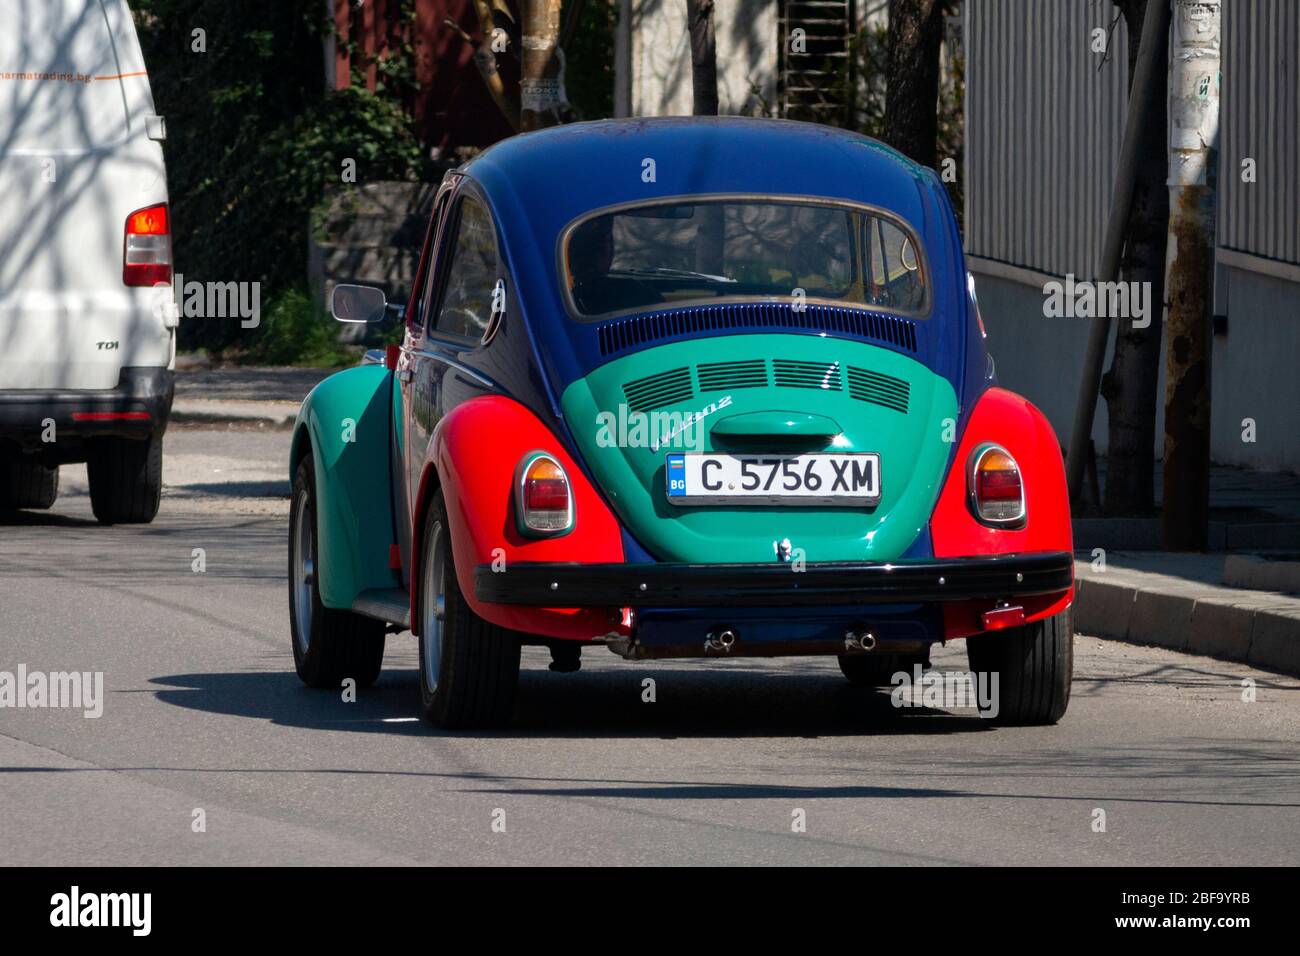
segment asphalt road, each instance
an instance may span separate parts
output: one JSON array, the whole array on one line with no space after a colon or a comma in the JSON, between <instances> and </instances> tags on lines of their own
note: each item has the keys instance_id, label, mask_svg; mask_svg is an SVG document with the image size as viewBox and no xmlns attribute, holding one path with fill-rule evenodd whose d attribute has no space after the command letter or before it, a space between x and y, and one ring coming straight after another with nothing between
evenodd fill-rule
<instances>
[{"instance_id":1,"label":"asphalt road","mask_svg":"<svg viewBox=\"0 0 1300 956\"><path fill-rule=\"evenodd\" d=\"M53 709L0 709L0 861L6 864L993 864L1295 864L1300 857L1300 682L1242 666L1080 636L1071 710L1054 728L995 729L968 710L894 710L886 694L850 688L831 660L625 663L603 649L588 650L578 675L551 674L544 652L527 651L514 727L493 733L439 733L416 720L415 642L407 635L391 638L384 676L355 702L300 686L292 670L285 594L285 434L176 430L168 435L167 494L158 520L149 527L103 529L91 522L81 469L64 469L65 495L50 514L29 514L0 529L0 671L103 671L103 716ZM964 670L965 654L958 645L935 656L943 669ZM642 680L656 679L657 701L642 702ZM1254 678L1257 700L1243 702L1240 681ZM194 548L204 548L206 571L193 571ZM807 830L792 829L801 809Z\"/></svg>"}]
</instances>

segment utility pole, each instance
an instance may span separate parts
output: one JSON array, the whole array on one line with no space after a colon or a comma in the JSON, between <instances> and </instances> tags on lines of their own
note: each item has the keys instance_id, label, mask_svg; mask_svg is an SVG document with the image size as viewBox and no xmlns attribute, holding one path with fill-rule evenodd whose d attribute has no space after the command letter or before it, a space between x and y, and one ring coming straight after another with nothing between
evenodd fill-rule
<instances>
[{"instance_id":1,"label":"utility pole","mask_svg":"<svg viewBox=\"0 0 1300 956\"><path fill-rule=\"evenodd\" d=\"M560 35L561 0L523 0L522 6L520 130L526 132L559 124L559 110L562 103L557 52Z\"/></svg>"},{"instance_id":2,"label":"utility pole","mask_svg":"<svg viewBox=\"0 0 1300 956\"><path fill-rule=\"evenodd\" d=\"M1168 238L1166 373L1163 496L1163 544L1169 550L1204 550L1208 543L1210 419L1211 415L1210 354L1216 231L1217 158L1220 88L1220 0L1174 0L1173 39L1170 61L1170 212Z\"/></svg>"}]
</instances>

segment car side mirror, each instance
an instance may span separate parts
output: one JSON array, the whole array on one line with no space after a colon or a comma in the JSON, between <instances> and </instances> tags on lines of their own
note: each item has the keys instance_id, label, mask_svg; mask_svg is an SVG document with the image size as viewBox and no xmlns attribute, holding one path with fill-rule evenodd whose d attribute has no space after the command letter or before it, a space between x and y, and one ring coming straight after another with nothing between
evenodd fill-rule
<instances>
[{"instance_id":1,"label":"car side mirror","mask_svg":"<svg viewBox=\"0 0 1300 956\"><path fill-rule=\"evenodd\" d=\"M334 287L331 297L331 312L335 320L342 322L368 324L380 322L388 316L386 295L382 290L373 287L349 284L341 284Z\"/></svg>"}]
</instances>

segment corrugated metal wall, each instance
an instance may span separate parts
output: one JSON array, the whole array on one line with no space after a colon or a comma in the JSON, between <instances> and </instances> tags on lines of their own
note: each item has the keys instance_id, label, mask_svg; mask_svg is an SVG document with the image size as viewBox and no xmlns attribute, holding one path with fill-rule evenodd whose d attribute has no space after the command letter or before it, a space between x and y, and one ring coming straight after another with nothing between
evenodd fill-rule
<instances>
[{"instance_id":1,"label":"corrugated metal wall","mask_svg":"<svg viewBox=\"0 0 1300 956\"><path fill-rule=\"evenodd\" d=\"M1121 138L1126 101L1127 39L1123 19L1113 24L1117 11L1109 0L965 0L966 87L966 246L968 253L1054 274L1092 275L1099 256ZM1090 52L1093 29L1111 30L1108 55Z\"/></svg>"},{"instance_id":2,"label":"corrugated metal wall","mask_svg":"<svg viewBox=\"0 0 1300 956\"><path fill-rule=\"evenodd\" d=\"M1220 214L1218 234L1219 246L1300 265L1300 4L1295 0L1225 0L1223 11L1223 86L1220 163ZM1255 159L1258 179L1254 184L1241 182L1242 159Z\"/></svg>"},{"instance_id":3,"label":"corrugated metal wall","mask_svg":"<svg viewBox=\"0 0 1300 956\"><path fill-rule=\"evenodd\" d=\"M1106 62L1089 48L1093 29L1108 28L1118 12L1110 0L966 0L966 248L971 254L1057 275L1093 276L1100 254L1127 99L1127 36L1122 18L1114 27ZM1300 31L1300 3L1295 0L1224 0L1219 245L1291 263L1300 262ZM1241 183L1241 159L1256 159L1258 182Z\"/></svg>"}]
</instances>

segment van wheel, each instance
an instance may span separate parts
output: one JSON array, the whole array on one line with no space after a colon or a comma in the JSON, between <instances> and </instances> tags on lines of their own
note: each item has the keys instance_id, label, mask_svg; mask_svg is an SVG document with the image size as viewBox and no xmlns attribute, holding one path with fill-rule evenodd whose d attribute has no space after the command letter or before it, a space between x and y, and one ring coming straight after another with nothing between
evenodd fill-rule
<instances>
[{"instance_id":1,"label":"van wheel","mask_svg":"<svg viewBox=\"0 0 1300 956\"><path fill-rule=\"evenodd\" d=\"M19 458L0 462L0 510L29 509L49 509L58 497L59 466L47 467L35 461L24 458Z\"/></svg>"},{"instance_id":2,"label":"van wheel","mask_svg":"<svg viewBox=\"0 0 1300 956\"><path fill-rule=\"evenodd\" d=\"M457 581L443 499L440 491L432 504L424 530L419 577L419 674L422 709L426 719L439 728L480 728L506 725L512 714L520 664L520 641L515 633L478 618L464 598Z\"/></svg>"},{"instance_id":3,"label":"van wheel","mask_svg":"<svg viewBox=\"0 0 1300 956\"><path fill-rule=\"evenodd\" d=\"M970 668L978 675L997 674L999 682L997 696L998 712L992 722L1007 725L1048 725L1056 723L1064 714L1068 706L1072 676L1073 653L1072 611L1068 609L1058 615L1017 628L966 638Z\"/></svg>"},{"instance_id":4,"label":"van wheel","mask_svg":"<svg viewBox=\"0 0 1300 956\"><path fill-rule=\"evenodd\" d=\"M103 438L96 441L89 451L87 465L92 511L101 524L149 523L155 518L159 507L162 484L162 435L155 435L145 439Z\"/></svg>"},{"instance_id":5,"label":"van wheel","mask_svg":"<svg viewBox=\"0 0 1300 956\"><path fill-rule=\"evenodd\" d=\"M867 654L839 655L838 660L841 672L854 686L871 687L890 686L892 675L897 672L904 671L911 675L914 665L920 664L923 671L930 666L928 655L911 655L891 653Z\"/></svg>"},{"instance_id":6,"label":"van wheel","mask_svg":"<svg viewBox=\"0 0 1300 956\"><path fill-rule=\"evenodd\" d=\"M339 688L344 679L352 678L358 688L368 687L376 680L381 670L386 634L386 623L344 610L325 607L321 601L317 577L318 557L318 526L313 461L308 454L297 466L291 497L288 560L288 588L291 631L296 672L305 685L315 688Z\"/></svg>"}]
</instances>

